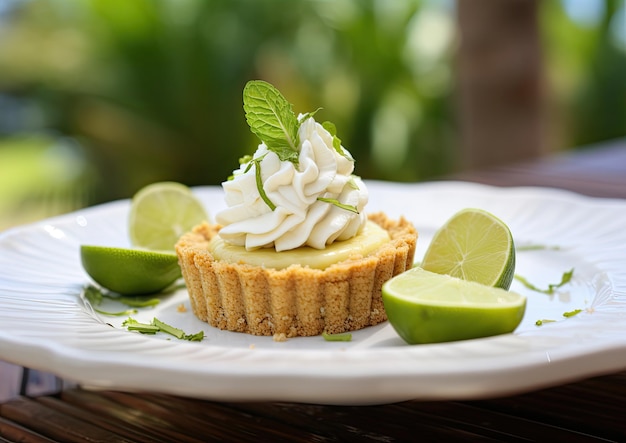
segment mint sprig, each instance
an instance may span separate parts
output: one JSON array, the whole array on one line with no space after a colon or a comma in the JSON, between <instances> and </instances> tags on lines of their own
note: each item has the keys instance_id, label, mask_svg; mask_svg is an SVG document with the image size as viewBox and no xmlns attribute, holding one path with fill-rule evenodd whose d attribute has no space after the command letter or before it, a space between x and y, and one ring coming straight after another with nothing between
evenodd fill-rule
<instances>
[{"instance_id":1,"label":"mint sprig","mask_svg":"<svg viewBox=\"0 0 626 443\"><path fill-rule=\"evenodd\" d=\"M246 84L243 91L243 105L247 122L252 132L267 146L268 150L276 153L281 161L291 161L297 168L299 159L299 139L298 132L301 124L309 118L314 116L321 108L309 113L305 114L298 120L292 109L292 105L284 97L273 85L261 80L253 80ZM277 208L264 191L261 173L261 163L262 157L255 159L248 155L240 160L240 164L248 163L245 173L255 164L255 176L257 188L262 199L273 212ZM341 155L353 161L348 152L342 148L341 141L336 134L336 128L334 124L327 121L321 125L333 136L333 148ZM318 200L329 203L341 208L358 214L358 210L355 206L343 204L337 200L319 197ZM358 188L353 180L349 185Z\"/></svg>"},{"instance_id":2,"label":"mint sprig","mask_svg":"<svg viewBox=\"0 0 626 443\"><path fill-rule=\"evenodd\" d=\"M247 83L243 91L243 105L247 122L251 130L270 150L278 155L281 161L290 161L297 165L299 153L298 148L299 144L298 135L299 123L291 105L273 85L260 80L254 80Z\"/></svg>"}]
</instances>

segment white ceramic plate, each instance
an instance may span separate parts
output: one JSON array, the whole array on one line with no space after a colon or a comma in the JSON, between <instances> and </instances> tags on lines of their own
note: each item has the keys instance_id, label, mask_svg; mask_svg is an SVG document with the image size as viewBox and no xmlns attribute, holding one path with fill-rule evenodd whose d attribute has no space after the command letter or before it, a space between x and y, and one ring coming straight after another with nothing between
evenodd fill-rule
<instances>
[{"instance_id":1,"label":"white ceramic plate","mask_svg":"<svg viewBox=\"0 0 626 443\"><path fill-rule=\"evenodd\" d=\"M409 184L370 182L370 211L383 210L393 217L404 215L414 222L420 233L416 258L419 262L435 230L457 211L466 207L480 207L497 215L509 225L518 246L535 245L559 247L518 252L516 271L540 287L559 282L564 271L575 268L573 280L551 296L528 290L515 280L511 289L528 295L528 308L523 322L513 334L445 344L408 346L403 343L387 323L355 332L351 342L326 342L320 337L297 338L275 343L272 338L220 331L198 321L190 311L178 312L180 303L189 308L185 289L163 297L157 308L143 309L134 318L148 322L155 317L191 333L205 330L206 338L200 343L182 341L166 336L148 336L126 331L121 325L123 318L100 316L81 298L81 289L90 281L80 266L79 244L129 246L126 226L129 201L114 202L8 231L0 235L0 359L56 374L89 387L139 391L145 390L218 400L272 400L335 404L385 403L413 399L474 399L519 393L600 374L626 369L626 201L593 199L562 191L534 188L496 188L460 182ZM221 187L207 187L194 189L212 214L223 207ZM583 312L566 319L561 314L578 308ZM558 320L539 327L534 323L541 318Z\"/></svg>"}]
</instances>

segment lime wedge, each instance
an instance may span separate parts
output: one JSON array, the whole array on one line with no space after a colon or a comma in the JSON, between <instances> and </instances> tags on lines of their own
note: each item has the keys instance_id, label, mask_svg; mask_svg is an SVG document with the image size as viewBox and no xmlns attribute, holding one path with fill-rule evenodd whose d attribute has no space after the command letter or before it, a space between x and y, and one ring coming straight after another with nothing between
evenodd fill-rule
<instances>
[{"instance_id":1,"label":"lime wedge","mask_svg":"<svg viewBox=\"0 0 626 443\"><path fill-rule=\"evenodd\" d=\"M399 335L409 344L418 344L444 342L469 339L509 333L515 330L524 316L526 305L526 297L500 288L491 287L445 275L434 273L415 267L387 281L382 288L382 297L389 321Z\"/></svg>"},{"instance_id":2,"label":"lime wedge","mask_svg":"<svg viewBox=\"0 0 626 443\"><path fill-rule=\"evenodd\" d=\"M129 220L129 234L132 244L136 247L152 250L174 251L174 246L179 237L196 225L207 220L207 214L201 202L194 196L189 188L179 183L171 182L159 182L147 186L139 190L132 199Z\"/></svg>"},{"instance_id":3,"label":"lime wedge","mask_svg":"<svg viewBox=\"0 0 626 443\"><path fill-rule=\"evenodd\" d=\"M441 274L447 274L462 279L477 282L486 285L505 289L509 288L513 279L515 270L515 249L513 239L510 231L506 224L492 214L480 209L464 209L452 216L435 234L424 256L421 266L425 270Z\"/></svg>"},{"instance_id":4,"label":"lime wedge","mask_svg":"<svg viewBox=\"0 0 626 443\"><path fill-rule=\"evenodd\" d=\"M176 254L172 253L147 251L135 249L87 245L82 245L80 249L83 267L93 280L101 286L111 291L126 295L135 295L155 293L165 289L181 277L181 273Z\"/></svg>"}]
</instances>

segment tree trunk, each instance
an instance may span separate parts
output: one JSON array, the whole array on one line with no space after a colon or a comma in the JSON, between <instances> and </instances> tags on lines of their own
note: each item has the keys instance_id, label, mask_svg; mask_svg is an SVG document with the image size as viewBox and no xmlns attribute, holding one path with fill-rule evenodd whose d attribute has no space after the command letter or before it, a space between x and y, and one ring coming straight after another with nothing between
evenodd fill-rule
<instances>
[{"instance_id":1,"label":"tree trunk","mask_svg":"<svg viewBox=\"0 0 626 443\"><path fill-rule=\"evenodd\" d=\"M538 2L533 0L462 0L457 2L458 19L460 31L460 45L458 55L461 140L462 148L461 168L473 169L503 164L537 157L545 152L543 82L540 34L538 22Z\"/></svg>"}]
</instances>

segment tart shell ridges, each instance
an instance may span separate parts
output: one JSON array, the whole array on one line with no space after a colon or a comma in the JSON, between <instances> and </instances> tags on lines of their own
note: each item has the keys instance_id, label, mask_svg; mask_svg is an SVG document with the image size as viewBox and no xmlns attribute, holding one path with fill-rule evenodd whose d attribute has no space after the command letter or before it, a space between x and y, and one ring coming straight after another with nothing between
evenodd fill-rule
<instances>
[{"instance_id":1,"label":"tart shell ridges","mask_svg":"<svg viewBox=\"0 0 626 443\"><path fill-rule=\"evenodd\" d=\"M383 212L368 215L370 220L389 232L390 240L368 256L357 255L321 270L295 264L279 270L240 263L231 263L214 259L208 248L209 241L218 234L221 226L203 223L181 237L175 247L189 294L192 310L198 318L219 329L247 333L255 335L292 337L318 335L324 332L332 334L356 330L383 322L387 319L382 300L381 289L384 282L413 266L417 234L412 224L405 219L391 220Z\"/></svg>"}]
</instances>

